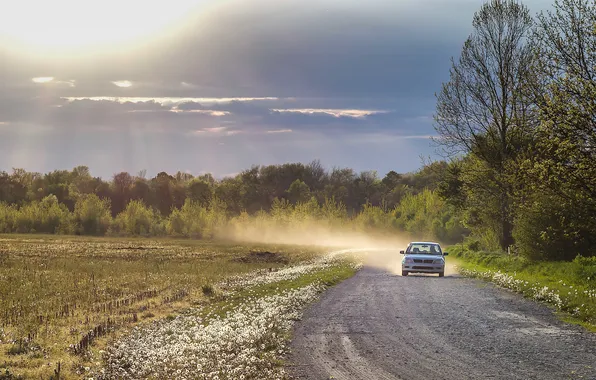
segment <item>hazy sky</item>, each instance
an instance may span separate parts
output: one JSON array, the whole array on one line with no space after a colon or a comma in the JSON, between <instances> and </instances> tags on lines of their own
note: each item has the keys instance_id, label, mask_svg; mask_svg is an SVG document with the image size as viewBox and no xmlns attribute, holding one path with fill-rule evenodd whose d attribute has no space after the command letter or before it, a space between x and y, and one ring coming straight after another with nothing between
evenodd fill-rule
<instances>
[{"instance_id":1,"label":"hazy sky","mask_svg":"<svg viewBox=\"0 0 596 380\"><path fill-rule=\"evenodd\" d=\"M432 116L435 105L435 93L448 78L451 56L457 56L471 28L472 15L483 2L476 0L171 0L164 2L128 0L93 2L69 0L39 1L21 0L0 12L0 171L17 167L43 172L87 164L93 175L109 178L114 172L147 170L150 176L162 171L212 172L219 177L236 173L255 164L272 164L320 159L324 166L352 167L357 170L377 170L381 176L390 170L405 172L420 168L421 156L437 157L429 138L433 135ZM525 1L533 13L550 6L549 0Z\"/></svg>"}]
</instances>

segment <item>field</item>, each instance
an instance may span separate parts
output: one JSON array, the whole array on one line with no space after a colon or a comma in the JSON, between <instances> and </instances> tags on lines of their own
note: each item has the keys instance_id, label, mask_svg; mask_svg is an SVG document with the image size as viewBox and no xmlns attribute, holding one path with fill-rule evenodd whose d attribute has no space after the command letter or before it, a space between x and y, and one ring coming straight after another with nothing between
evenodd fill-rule
<instances>
[{"instance_id":1,"label":"field","mask_svg":"<svg viewBox=\"0 0 596 380\"><path fill-rule=\"evenodd\" d=\"M309 267L327 250L321 247L205 242L186 240L107 239L101 238L18 236L0 236L0 378L48 378L57 373L64 379L81 378L84 374L97 373L105 364L103 354L110 344L134 327L150 326L161 321L175 321L180 314L196 315L204 320L209 309L209 319L218 318L243 303L244 297L274 297L281 292L289 292L315 283L317 273L333 278L350 275L345 267Z\"/></svg>"}]
</instances>

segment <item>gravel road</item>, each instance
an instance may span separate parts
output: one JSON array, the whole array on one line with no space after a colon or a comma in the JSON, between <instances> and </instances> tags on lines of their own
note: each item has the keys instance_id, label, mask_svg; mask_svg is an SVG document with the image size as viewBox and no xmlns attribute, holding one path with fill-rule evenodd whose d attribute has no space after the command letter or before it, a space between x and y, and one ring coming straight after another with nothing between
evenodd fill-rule
<instances>
[{"instance_id":1,"label":"gravel road","mask_svg":"<svg viewBox=\"0 0 596 380\"><path fill-rule=\"evenodd\" d=\"M548 307L531 301L482 281L465 278L453 273L441 278L435 275L412 275L403 277L375 267L365 267L354 276L326 292L320 300L305 312L303 320L296 324L290 355L288 359L290 376L300 379L484 379L596 379L596 334L587 332L579 327L559 322Z\"/></svg>"}]
</instances>

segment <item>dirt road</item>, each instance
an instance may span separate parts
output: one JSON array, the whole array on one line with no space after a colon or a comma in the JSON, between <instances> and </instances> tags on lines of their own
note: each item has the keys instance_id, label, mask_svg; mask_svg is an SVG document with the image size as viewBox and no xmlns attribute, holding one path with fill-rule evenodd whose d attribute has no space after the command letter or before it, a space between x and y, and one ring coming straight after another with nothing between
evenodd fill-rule
<instances>
[{"instance_id":1,"label":"dirt road","mask_svg":"<svg viewBox=\"0 0 596 380\"><path fill-rule=\"evenodd\" d=\"M483 282L448 273L444 278L428 275L413 275L402 277L377 268L365 267L352 278L329 290L320 301L306 311L303 320L297 323L291 348L289 372L294 378L309 379L507 379L596 379L596 335L558 321L549 308Z\"/></svg>"}]
</instances>

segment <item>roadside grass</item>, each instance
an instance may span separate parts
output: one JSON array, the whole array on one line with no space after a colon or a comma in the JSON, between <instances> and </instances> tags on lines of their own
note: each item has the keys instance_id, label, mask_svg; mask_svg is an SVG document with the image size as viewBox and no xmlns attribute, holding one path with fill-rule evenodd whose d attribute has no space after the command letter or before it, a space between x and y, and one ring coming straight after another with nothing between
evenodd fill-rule
<instances>
[{"instance_id":1,"label":"roadside grass","mask_svg":"<svg viewBox=\"0 0 596 380\"><path fill-rule=\"evenodd\" d=\"M497 252L475 252L458 245L449 247L449 252L456 260L460 273L466 276L485 279L495 283L500 286L518 292L528 298L548 304L555 308L560 319L567 322L581 325L591 331L596 332L596 258L587 258L579 257L571 262L557 262L531 261L521 257L511 256Z\"/></svg>"},{"instance_id":2,"label":"roadside grass","mask_svg":"<svg viewBox=\"0 0 596 380\"><path fill-rule=\"evenodd\" d=\"M212 316L225 317L226 313L240 305L248 298L260 298L307 286L316 283L329 287L335 285L344 280L352 276L356 270L353 264L349 261L341 261L333 265L314 272L305 274L293 279L261 284L242 289L227 296L220 295L219 301L199 310L198 315L203 318L207 319Z\"/></svg>"},{"instance_id":3,"label":"roadside grass","mask_svg":"<svg viewBox=\"0 0 596 380\"><path fill-rule=\"evenodd\" d=\"M273 271L317 258L327 250L321 247L284 245L248 244L167 239L141 239L46 236L0 235L0 378L49 378L54 375L60 363L60 379L79 378L91 369L101 365L101 351L119 331L134 326L145 325L160 319L173 318L190 307L216 302L217 284L229 277L256 271Z\"/></svg>"},{"instance_id":4,"label":"roadside grass","mask_svg":"<svg viewBox=\"0 0 596 380\"><path fill-rule=\"evenodd\" d=\"M210 291L214 302L195 308L189 308L175 317L160 320L148 326L133 329L115 340L107 349L104 370L95 377L101 379L126 378L134 379L151 378L242 379L273 379L286 378L284 357L287 352L287 343L291 340L292 324L301 318L302 310L327 288L353 275L359 266L345 256L331 260L318 260L312 263L296 265L295 270L290 267L279 271L283 280L273 272L265 272L234 283L236 285L223 290L216 286Z\"/></svg>"}]
</instances>

